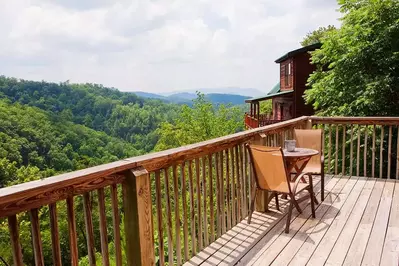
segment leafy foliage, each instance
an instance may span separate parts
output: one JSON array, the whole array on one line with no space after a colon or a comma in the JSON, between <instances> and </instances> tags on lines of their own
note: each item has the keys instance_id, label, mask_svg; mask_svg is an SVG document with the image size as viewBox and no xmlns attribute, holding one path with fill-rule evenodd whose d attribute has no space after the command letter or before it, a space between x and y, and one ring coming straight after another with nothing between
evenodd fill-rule
<instances>
[{"instance_id":1,"label":"leafy foliage","mask_svg":"<svg viewBox=\"0 0 399 266\"><path fill-rule=\"evenodd\" d=\"M234 133L243 130L243 123L242 110L238 107L231 107L223 105L215 106L205 98L203 94L198 93L198 98L194 100L193 108L191 108L185 105L181 107L180 115L172 125L172 123L164 122L158 131L160 138L155 148L157 150L164 150L210 139Z\"/></svg>"},{"instance_id":2,"label":"leafy foliage","mask_svg":"<svg viewBox=\"0 0 399 266\"><path fill-rule=\"evenodd\" d=\"M342 25L340 29L329 32L323 39L323 47L312 54L312 61L319 68L308 78L311 89L306 91L306 101L311 102L321 115L372 116L399 116L399 109L397 105L399 99L399 2L395 0L339 0L340 10L343 14Z\"/></svg>"},{"instance_id":3,"label":"leafy foliage","mask_svg":"<svg viewBox=\"0 0 399 266\"><path fill-rule=\"evenodd\" d=\"M19 80L0 76L0 97L6 98L13 103L17 102L23 104L37 107L45 111L56 119L62 118L62 119L91 128L98 131L102 131L114 137L120 138L132 143L136 149L148 152L153 149L158 140L155 131L159 126L161 122L167 121L171 121L176 117L179 106L177 105L164 103L159 100L144 99L137 97L134 93L122 92L112 88L106 88L100 85L92 84L74 84L64 83L58 84L54 83Z\"/></svg>"},{"instance_id":4,"label":"leafy foliage","mask_svg":"<svg viewBox=\"0 0 399 266\"><path fill-rule=\"evenodd\" d=\"M262 101L260 104L260 113L262 114L266 114L271 115L273 111L272 104L272 100L265 100L267 101Z\"/></svg>"},{"instance_id":5,"label":"leafy foliage","mask_svg":"<svg viewBox=\"0 0 399 266\"><path fill-rule=\"evenodd\" d=\"M4 173L0 179L0 185L4 185L4 182L11 181L14 172L13 167L34 166L45 172L46 175L79 169L135 155L142 153L131 144L119 139L111 137L104 133L93 130L81 125L77 125L63 119L54 119L48 114L36 108L17 104L12 105L4 101L0 101L0 157L3 163L7 160L11 165L0 166L0 171Z\"/></svg>"},{"instance_id":6,"label":"leafy foliage","mask_svg":"<svg viewBox=\"0 0 399 266\"><path fill-rule=\"evenodd\" d=\"M320 27L317 29L313 31L308 33L300 43L303 47L318 43L322 43L324 38L331 32L333 32L336 30L335 26L331 25L326 26L328 27Z\"/></svg>"}]
</instances>

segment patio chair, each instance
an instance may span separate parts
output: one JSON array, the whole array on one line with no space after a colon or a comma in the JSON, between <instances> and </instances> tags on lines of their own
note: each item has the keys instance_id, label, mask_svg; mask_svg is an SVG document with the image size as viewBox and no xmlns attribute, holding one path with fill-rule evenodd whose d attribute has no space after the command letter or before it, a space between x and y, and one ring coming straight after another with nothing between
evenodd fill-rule
<instances>
[{"instance_id":1,"label":"patio chair","mask_svg":"<svg viewBox=\"0 0 399 266\"><path fill-rule=\"evenodd\" d=\"M306 166L303 170L303 172L307 172L312 174L321 176L321 201L324 201L324 182L325 176L324 172L323 137L323 133L321 129L295 129L294 132L297 147L304 148L308 148L313 149L319 151L318 155L312 157Z\"/></svg>"},{"instance_id":2,"label":"patio chair","mask_svg":"<svg viewBox=\"0 0 399 266\"><path fill-rule=\"evenodd\" d=\"M251 145L247 144L246 146L249 152L253 171L256 183L255 190L251 202L250 211L247 222L250 224L252 215L254 209L257 191L260 190L266 190L275 193L286 195L289 197L289 204L285 232L288 234L292 212L294 205L300 214L302 211L298 203L309 197L305 196L297 200L295 196L299 193L305 190L308 190L311 201L312 217L315 218L315 204L316 200L313 189L313 183L311 174L307 173L301 173L299 177L295 182L291 182L290 175L287 170L282 149L279 147L268 147L256 145ZM301 178L306 175L309 177L309 183L304 183L300 182Z\"/></svg>"}]
</instances>

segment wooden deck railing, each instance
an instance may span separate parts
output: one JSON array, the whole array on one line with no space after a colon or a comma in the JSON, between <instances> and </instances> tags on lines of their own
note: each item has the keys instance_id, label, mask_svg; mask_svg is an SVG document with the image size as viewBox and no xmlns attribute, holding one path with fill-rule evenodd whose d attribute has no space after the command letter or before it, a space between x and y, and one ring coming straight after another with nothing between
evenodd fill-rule
<instances>
[{"instance_id":1,"label":"wooden deck railing","mask_svg":"<svg viewBox=\"0 0 399 266\"><path fill-rule=\"evenodd\" d=\"M266 114L259 114L258 116L254 117L250 116L249 114L245 114L245 126L250 129L252 128L256 128L265 126L281 122L286 121L284 120L278 120L272 119L272 117L270 115Z\"/></svg>"},{"instance_id":2,"label":"wooden deck railing","mask_svg":"<svg viewBox=\"0 0 399 266\"><path fill-rule=\"evenodd\" d=\"M322 117L310 117L313 127L323 128L324 132L325 146L326 169L327 173L385 178L399 178L399 136L398 132L399 126L399 117L338 117L334 118Z\"/></svg>"},{"instance_id":3,"label":"wooden deck railing","mask_svg":"<svg viewBox=\"0 0 399 266\"><path fill-rule=\"evenodd\" d=\"M77 265L79 258L88 256L90 265L95 265L96 255L101 257L102 265L109 265L110 258L117 265L147 265L180 265L192 257L247 216L251 194L252 178L247 152L244 148L245 143L251 142L280 147L284 140L293 138L293 128L323 127L326 138L325 154L327 170L333 173L359 174L364 162L364 173L384 177L398 175L398 147L397 134L399 118L336 118L302 117L291 120L187 146L123 160L74 172L0 189L0 217L7 220L14 265L25 265L23 253L27 248L21 245L20 226L30 226L35 265L44 265L43 248L52 250L52 264L57 265L67 256L71 265ZM59 221L66 218L68 235L60 234ZM258 197L257 208L263 209L266 203L264 197ZM51 243L41 241L42 234L51 234ZM48 221L50 232L44 232L40 227ZM84 212L83 220L76 219L76 212ZM68 243L68 250L61 250L60 243ZM377 146L381 147L379 156L374 153ZM373 149L368 146L370 135ZM375 171L380 164L378 175ZM59 209L66 209L64 214Z\"/></svg>"}]
</instances>

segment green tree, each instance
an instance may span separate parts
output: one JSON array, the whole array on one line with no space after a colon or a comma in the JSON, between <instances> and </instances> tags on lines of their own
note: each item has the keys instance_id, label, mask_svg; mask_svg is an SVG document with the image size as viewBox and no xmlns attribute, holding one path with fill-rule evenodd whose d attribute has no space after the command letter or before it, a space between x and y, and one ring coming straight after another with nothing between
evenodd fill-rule
<instances>
[{"instance_id":1,"label":"green tree","mask_svg":"<svg viewBox=\"0 0 399 266\"><path fill-rule=\"evenodd\" d=\"M262 101L260 104L260 113L262 114L266 114L271 115L272 113L273 108L272 107L272 100L265 100L267 101Z\"/></svg>"},{"instance_id":2,"label":"green tree","mask_svg":"<svg viewBox=\"0 0 399 266\"><path fill-rule=\"evenodd\" d=\"M157 150L164 150L170 148L177 147L218 137L234 133L243 130L243 115L242 110L238 107L232 107L223 105L215 106L205 98L203 94L198 93L198 97L193 102L193 107L191 108L186 105L182 106L180 114L174 123L163 122L158 132L160 138L155 148Z\"/></svg>"},{"instance_id":3,"label":"green tree","mask_svg":"<svg viewBox=\"0 0 399 266\"><path fill-rule=\"evenodd\" d=\"M308 103L312 102L316 110L322 115L371 116L399 116L398 104L399 100L399 1L395 0L339 0L340 10L343 14L341 29L330 32L323 40L322 48L312 53L312 62L317 65L317 69L309 78L310 89L306 91L306 99Z\"/></svg>"},{"instance_id":4,"label":"green tree","mask_svg":"<svg viewBox=\"0 0 399 266\"><path fill-rule=\"evenodd\" d=\"M313 31L308 33L300 43L303 46L307 46L318 43L322 43L324 38L328 36L329 33L336 31L336 27L332 25L328 25L327 27L320 27L317 29Z\"/></svg>"}]
</instances>

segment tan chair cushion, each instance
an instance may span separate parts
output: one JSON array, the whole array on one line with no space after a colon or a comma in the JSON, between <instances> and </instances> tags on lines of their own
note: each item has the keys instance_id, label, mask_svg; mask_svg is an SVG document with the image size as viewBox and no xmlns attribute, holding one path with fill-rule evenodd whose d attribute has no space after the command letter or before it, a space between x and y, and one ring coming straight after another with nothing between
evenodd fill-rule
<instances>
[{"instance_id":1,"label":"tan chair cushion","mask_svg":"<svg viewBox=\"0 0 399 266\"><path fill-rule=\"evenodd\" d=\"M295 194L296 194L303 190L309 186L309 183L305 183L299 182ZM281 185L276 187L274 191L279 192L289 193L288 192L286 188L286 184L281 184ZM294 182L290 182L291 189L293 189L295 183Z\"/></svg>"},{"instance_id":2,"label":"tan chair cushion","mask_svg":"<svg viewBox=\"0 0 399 266\"><path fill-rule=\"evenodd\" d=\"M322 137L323 133L321 129L295 129L294 132L296 142L298 147L305 148L313 149L319 151L319 154L312 157L309 161L303 172L308 172L317 174L321 174L321 157L323 153L322 145L323 139Z\"/></svg>"}]
</instances>

